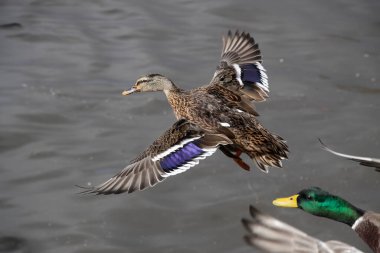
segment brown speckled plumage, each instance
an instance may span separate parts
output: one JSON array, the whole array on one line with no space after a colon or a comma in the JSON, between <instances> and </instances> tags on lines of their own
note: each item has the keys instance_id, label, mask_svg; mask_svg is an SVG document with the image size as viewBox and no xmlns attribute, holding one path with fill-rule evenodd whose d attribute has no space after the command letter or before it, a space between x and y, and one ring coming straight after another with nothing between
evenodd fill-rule
<instances>
[{"instance_id":1,"label":"brown speckled plumage","mask_svg":"<svg viewBox=\"0 0 380 253\"><path fill-rule=\"evenodd\" d=\"M128 95L136 92L159 91L164 91L178 121L146 150L135 159L125 169L109 180L86 191L91 193L104 194L130 192L152 186L166 177L180 173L196 165L201 160L211 155L218 149L231 158L243 169L249 170L249 165L242 160L240 154L245 153L256 162L260 169L268 173L268 166L282 167L281 160L287 158L288 147L282 138L271 133L260 124L256 118L258 115L251 101L264 101L269 91L267 76L261 62L261 54L257 44L249 34L236 32L234 36L229 32L228 36L223 39L223 49L220 63L209 85L204 86L187 91L180 89L169 79L159 74L151 74L139 78L131 89L124 91L122 95Z\"/></svg>"},{"instance_id":2,"label":"brown speckled plumage","mask_svg":"<svg viewBox=\"0 0 380 253\"><path fill-rule=\"evenodd\" d=\"M229 90L222 88L225 93L218 93L214 84L189 91L183 91L179 89L173 89L173 91L166 92L168 100L178 120L183 118L195 123L201 128L212 132L216 132L220 133L220 129L225 128L220 123L229 123L228 130L234 133L233 144L237 146L239 150L245 153L251 158L255 160L261 170L266 171L268 166L274 166L281 167L281 160L287 157L288 148L282 138L276 135L272 134L260 124L253 113L247 112L239 102L239 95ZM229 92L229 96L224 95Z\"/></svg>"}]
</instances>

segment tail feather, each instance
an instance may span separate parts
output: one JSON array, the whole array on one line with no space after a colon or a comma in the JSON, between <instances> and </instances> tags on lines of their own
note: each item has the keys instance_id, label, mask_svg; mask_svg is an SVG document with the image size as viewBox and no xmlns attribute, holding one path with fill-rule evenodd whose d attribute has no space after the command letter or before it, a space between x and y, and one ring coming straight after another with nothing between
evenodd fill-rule
<instances>
[{"instance_id":1,"label":"tail feather","mask_svg":"<svg viewBox=\"0 0 380 253\"><path fill-rule=\"evenodd\" d=\"M265 161L262 161L260 157L256 157L258 158L255 158L255 161L258 167L262 172L269 173L269 167Z\"/></svg>"},{"instance_id":2,"label":"tail feather","mask_svg":"<svg viewBox=\"0 0 380 253\"><path fill-rule=\"evenodd\" d=\"M270 139L269 137L269 141L271 143L261 148L261 152L259 153L255 152L251 155L250 155L255 161L258 166L263 172L268 173L268 167L275 167L282 168L282 160L288 158L287 154L289 151L288 147L284 140L280 137L276 135L272 134Z\"/></svg>"}]
</instances>

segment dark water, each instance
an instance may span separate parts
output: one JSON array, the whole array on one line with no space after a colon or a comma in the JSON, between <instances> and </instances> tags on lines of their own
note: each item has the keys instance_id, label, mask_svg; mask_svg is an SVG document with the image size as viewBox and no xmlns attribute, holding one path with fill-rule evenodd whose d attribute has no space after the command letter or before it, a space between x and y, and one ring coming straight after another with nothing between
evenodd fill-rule
<instances>
[{"instance_id":1,"label":"dark water","mask_svg":"<svg viewBox=\"0 0 380 253\"><path fill-rule=\"evenodd\" d=\"M0 252L257 252L244 244L242 237L244 232L239 219L248 216L249 203L321 239L338 239L352 244L365 251L370 251L347 226L309 215L298 210L278 209L271 205L272 198L289 195L309 186L316 185L344 197L362 208L380 211L380 175L372 170L332 156L321 149L317 141L318 136L338 151L380 157L380 57L379 53L380 35L380 1L289 1L212 1L34 0L0 0L0 30L0 109L1 113L0 134ZM255 169L246 173L219 153L188 172L169 179L152 189L130 195L85 197L76 194L75 184L97 184L117 172L175 121L163 94L141 94L122 98L121 91L133 84L136 78L147 73L162 73L174 80L180 87L190 88L207 83L211 78L220 53L222 33L235 28L251 32L260 44L270 79L271 97L267 102L258 105L260 120L266 127L287 139L291 149L290 159L284 163L284 169L273 169L267 176Z\"/></svg>"}]
</instances>

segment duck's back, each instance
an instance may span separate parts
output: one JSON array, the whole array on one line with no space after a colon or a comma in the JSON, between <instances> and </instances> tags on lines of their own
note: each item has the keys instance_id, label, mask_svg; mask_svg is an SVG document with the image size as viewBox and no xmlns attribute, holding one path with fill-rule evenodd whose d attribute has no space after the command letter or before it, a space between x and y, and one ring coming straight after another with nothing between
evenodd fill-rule
<instances>
[{"instance_id":1,"label":"duck's back","mask_svg":"<svg viewBox=\"0 0 380 253\"><path fill-rule=\"evenodd\" d=\"M172 106L177 118L183 118L195 124L204 130L215 133L228 133L233 142L233 146L228 146L228 157L237 158L233 153L245 153L255 161L261 170L268 172L268 166L282 167L281 160L287 157L288 148L283 139L277 135L273 134L261 125L253 114L238 109L233 105L228 104L221 98L208 92L206 88L201 87L187 92L178 93L170 95L169 101ZM232 157L230 154L232 151Z\"/></svg>"},{"instance_id":2,"label":"duck's back","mask_svg":"<svg viewBox=\"0 0 380 253\"><path fill-rule=\"evenodd\" d=\"M184 118L204 129L212 131L220 127L221 115L226 115L222 117L226 117L230 110L230 109L223 101L212 94L209 94L204 87L197 88L187 91L175 92L171 92L168 97L168 101L172 107L177 119Z\"/></svg>"}]
</instances>

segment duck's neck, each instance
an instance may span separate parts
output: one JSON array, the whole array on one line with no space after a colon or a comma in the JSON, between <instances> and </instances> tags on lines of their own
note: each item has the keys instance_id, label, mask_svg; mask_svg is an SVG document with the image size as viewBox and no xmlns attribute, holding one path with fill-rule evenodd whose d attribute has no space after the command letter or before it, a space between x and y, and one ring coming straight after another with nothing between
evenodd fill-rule
<instances>
[{"instance_id":1,"label":"duck's neck","mask_svg":"<svg viewBox=\"0 0 380 253\"><path fill-rule=\"evenodd\" d=\"M184 118L185 116L184 111L186 100L184 96L185 91L181 89L180 89L173 84L172 88L170 89L165 89L164 92L170 105L172 108L175 115L177 119Z\"/></svg>"},{"instance_id":2,"label":"duck's neck","mask_svg":"<svg viewBox=\"0 0 380 253\"><path fill-rule=\"evenodd\" d=\"M324 207L315 215L321 216L341 222L346 224L352 227L354 226L355 222L359 222L365 211L352 205L352 204L345 200L336 196L332 196L331 198L325 200Z\"/></svg>"},{"instance_id":3,"label":"duck's neck","mask_svg":"<svg viewBox=\"0 0 380 253\"><path fill-rule=\"evenodd\" d=\"M174 83L170 83L172 84L163 90L163 91L168 99L170 99L168 98L174 94L178 93L183 92L182 90L177 87Z\"/></svg>"}]
</instances>

